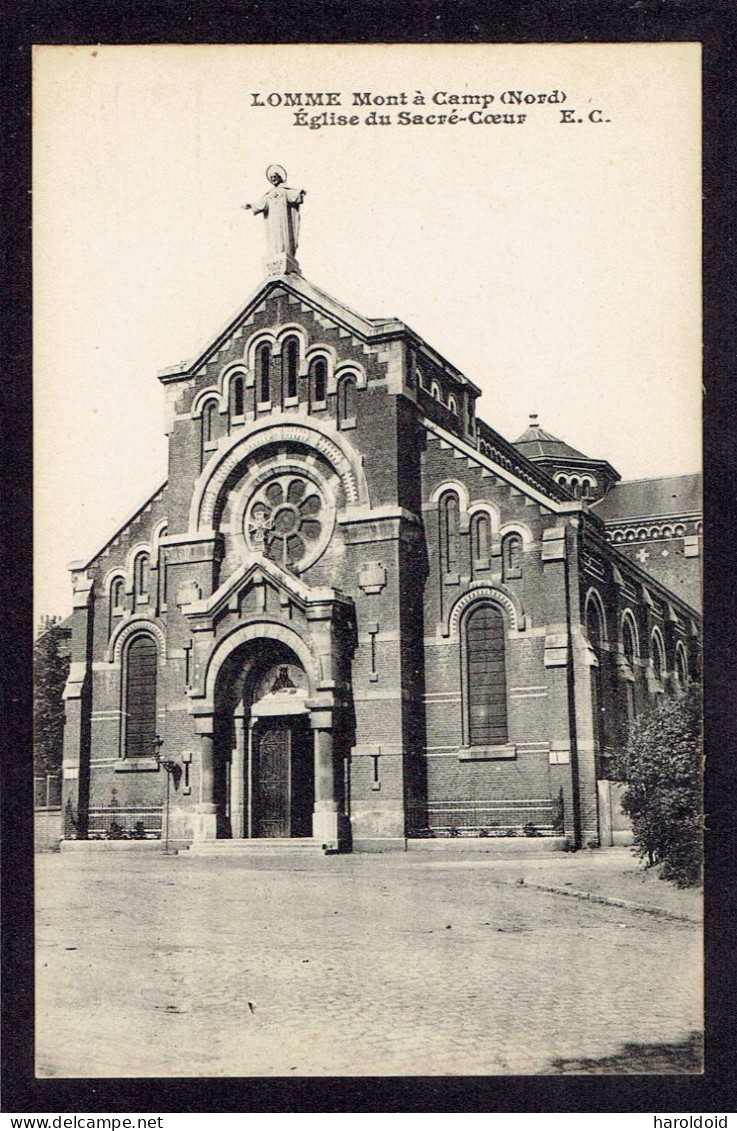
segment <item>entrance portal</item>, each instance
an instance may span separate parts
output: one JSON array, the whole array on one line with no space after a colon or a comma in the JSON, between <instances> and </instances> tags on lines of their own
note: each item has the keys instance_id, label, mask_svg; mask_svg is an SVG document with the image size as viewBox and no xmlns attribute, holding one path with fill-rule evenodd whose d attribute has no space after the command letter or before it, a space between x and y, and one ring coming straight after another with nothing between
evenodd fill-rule
<instances>
[{"instance_id":1,"label":"entrance portal","mask_svg":"<svg viewBox=\"0 0 737 1131\"><path fill-rule=\"evenodd\" d=\"M263 638L235 650L222 666L216 687L214 729L215 747L214 799L217 809L219 838L312 838L315 803L315 733L310 727L309 682L304 669L294 652L281 642Z\"/></svg>"},{"instance_id":2,"label":"entrance portal","mask_svg":"<svg viewBox=\"0 0 737 1131\"><path fill-rule=\"evenodd\" d=\"M258 721L254 729L251 791L253 837L308 837L312 835L312 814L314 806L314 762L310 730L305 717L272 717Z\"/></svg>"}]
</instances>

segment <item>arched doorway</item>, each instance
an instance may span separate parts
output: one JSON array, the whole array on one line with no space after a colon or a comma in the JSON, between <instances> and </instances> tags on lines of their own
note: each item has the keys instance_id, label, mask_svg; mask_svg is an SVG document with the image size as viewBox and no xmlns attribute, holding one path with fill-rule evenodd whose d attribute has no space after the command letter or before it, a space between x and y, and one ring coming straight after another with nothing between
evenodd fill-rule
<instances>
[{"instance_id":1,"label":"arched doorway","mask_svg":"<svg viewBox=\"0 0 737 1131\"><path fill-rule=\"evenodd\" d=\"M216 684L214 730L215 758L214 790L219 837L290 838L311 836L315 801L314 748L307 703L309 694L307 675L296 654L280 640L266 639L250 642L235 650L221 667Z\"/></svg>"}]
</instances>

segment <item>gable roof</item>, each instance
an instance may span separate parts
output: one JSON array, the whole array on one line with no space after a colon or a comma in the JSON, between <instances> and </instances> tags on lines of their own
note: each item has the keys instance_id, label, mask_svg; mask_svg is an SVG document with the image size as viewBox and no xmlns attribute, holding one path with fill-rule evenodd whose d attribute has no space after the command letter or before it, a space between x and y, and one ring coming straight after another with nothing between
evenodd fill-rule
<instances>
[{"instance_id":1,"label":"gable roof","mask_svg":"<svg viewBox=\"0 0 737 1131\"><path fill-rule=\"evenodd\" d=\"M290 273L270 278L260 284L234 316L227 322L208 344L191 359L159 371L159 379L165 383L189 376L199 370L258 309L269 296L279 289L291 294L346 331L366 341L375 342L402 335L410 336L424 352L458 380L480 394L480 389L406 324L395 318L366 318L297 273Z\"/></svg>"},{"instance_id":2,"label":"gable roof","mask_svg":"<svg viewBox=\"0 0 737 1131\"><path fill-rule=\"evenodd\" d=\"M684 475L622 482L613 487L603 499L593 504L592 509L604 522L609 523L644 517L661 517L697 513L702 510L701 477L699 473Z\"/></svg>"}]
</instances>

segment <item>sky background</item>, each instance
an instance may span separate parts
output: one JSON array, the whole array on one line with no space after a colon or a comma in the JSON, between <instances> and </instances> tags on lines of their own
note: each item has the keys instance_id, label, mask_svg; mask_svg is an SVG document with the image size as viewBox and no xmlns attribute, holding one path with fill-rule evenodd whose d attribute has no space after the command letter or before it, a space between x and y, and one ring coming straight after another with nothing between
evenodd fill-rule
<instances>
[{"instance_id":1,"label":"sky background","mask_svg":"<svg viewBox=\"0 0 737 1131\"><path fill-rule=\"evenodd\" d=\"M484 390L478 412L497 432L514 441L536 411L543 427L591 456L608 459L626 479L693 472L701 461L700 187L700 53L696 44L629 45L40 47L34 53L34 368L36 616L71 611L70 559L87 559L167 476L160 369L195 355L236 312L264 278L264 221L240 208L266 191L265 167L273 161L286 166L290 186L306 188L298 256L305 277L368 317L399 317ZM448 114L452 107L432 105L433 93L495 95L485 113L527 113L525 124L399 125L397 113ZM255 107L252 93L341 92L340 114L360 116L357 126L297 127L290 108ZM353 91L425 97L426 105L374 107L393 118L388 127L364 124L371 107L353 108ZM504 91L565 92L566 102L503 107L499 98ZM583 123L561 124L561 109L573 109ZM587 121L591 110L602 110L602 124Z\"/></svg>"}]
</instances>

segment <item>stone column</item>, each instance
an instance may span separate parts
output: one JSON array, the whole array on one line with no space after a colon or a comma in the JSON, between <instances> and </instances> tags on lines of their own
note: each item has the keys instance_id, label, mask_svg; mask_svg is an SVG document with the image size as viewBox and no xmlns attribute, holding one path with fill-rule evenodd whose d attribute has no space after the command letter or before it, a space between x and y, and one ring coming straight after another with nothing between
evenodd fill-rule
<instances>
[{"instance_id":1,"label":"stone column","mask_svg":"<svg viewBox=\"0 0 737 1131\"><path fill-rule=\"evenodd\" d=\"M247 768L247 819L246 834L249 839L254 836L254 785L253 762L253 742L254 730L257 720L252 716L248 725Z\"/></svg>"},{"instance_id":2,"label":"stone column","mask_svg":"<svg viewBox=\"0 0 737 1131\"><path fill-rule=\"evenodd\" d=\"M310 723L314 733L314 768L315 802L313 817L313 837L329 847L338 848L339 841L338 801L336 795L336 782L331 708L313 710Z\"/></svg>"},{"instance_id":3,"label":"stone column","mask_svg":"<svg viewBox=\"0 0 737 1131\"><path fill-rule=\"evenodd\" d=\"M216 840L217 832L216 806L214 800L214 740L212 730L212 718L198 720L198 728L200 743L199 782L199 801L195 808L194 825L194 841ZM209 729L205 729L209 723Z\"/></svg>"},{"instance_id":4,"label":"stone column","mask_svg":"<svg viewBox=\"0 0 737 1131\"><path fill-rule=\"evenodd\" d=\"M242 712L234 716L235 746L232 752L231 773L230 807L231 819L231 834L234 839L240 839L245 836L244 817L245 767L245 720Z\"/></svg>"}]
</instances>

